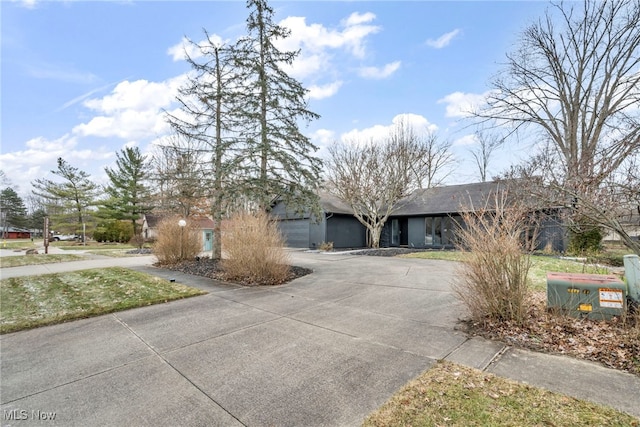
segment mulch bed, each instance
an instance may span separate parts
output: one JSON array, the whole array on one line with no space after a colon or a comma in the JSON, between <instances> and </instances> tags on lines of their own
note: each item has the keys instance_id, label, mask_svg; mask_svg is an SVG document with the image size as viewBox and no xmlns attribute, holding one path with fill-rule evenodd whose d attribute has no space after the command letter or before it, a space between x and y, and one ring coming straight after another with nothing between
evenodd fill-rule
<instances>
[{"instance_id":1,"label":"mulch bed","mask_svg":"<svg viewBox=\"0 0 640 427\"><path fill-rule=\"evenodd\" d=\"M631 315L625 320L617 318L607 321L575 318L551 312L546 308L546 295L543 291L531 294L530 306L524 325L518 325L513 322L497 321L474 322L470 321L464 322L469 333L487 338L501 341L513 346L547 353L567 355L582 359L601 363L605 366L640 376L640 313L635 317Z\"/></svg>"},{"instance_id":2,"label":"mulch bed","mask_svg":"<svg viewBox=\"0 0 640 427\"><path fill-rule=\"evenodd\" d=\"M222 281L228 281L220 265L220 261L207 258L197 258L199 259L188 261L184 261L180 263L172 265L163 265L162 267L170 270L177 271L188 274L200 276ZM281 284L286 283L295 279L312 273L314 271L307 268L295 266L290 266L290 272L288 277ZM232 282L246 286L260 286L263 284L255 282L249 281L240 282L234 281Z\"/></svg>"}]
</instances>

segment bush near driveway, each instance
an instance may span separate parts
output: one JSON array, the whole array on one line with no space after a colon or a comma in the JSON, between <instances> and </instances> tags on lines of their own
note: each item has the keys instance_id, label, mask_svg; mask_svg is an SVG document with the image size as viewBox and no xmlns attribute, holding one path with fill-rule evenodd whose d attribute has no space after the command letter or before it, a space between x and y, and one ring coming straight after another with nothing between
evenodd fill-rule
<instances>
[{"instance_id":1,"label":"bush near driveway","mask_svg":"<svg viewBox=\"0 0 640 427\"><path fill-rule=\"evenodd\" d=\"M157 258L160 265L170 265L178 263L184 260L191 260L196 258L202 250L202 232L196 223L187 218L185 227L180 227L179 222L183 218L179 216L171 216L163 219L158 226L158 236L153 251Z\"/></svg>"},{"instance_id":2,"label":"bush near driveway","mask_svg":"<svg viewBox=\"0 0 640 427\"><path fill-rule=\"evenodd\" d=\"M275 285L283 283L289 278L290 270L288 253L284 250L285 242L275 223L263 212L254 214L243 212L234 216L224 234L222 243L224 258L221 265L227 280L253 285Z\"/></svg>"}]
</instances>

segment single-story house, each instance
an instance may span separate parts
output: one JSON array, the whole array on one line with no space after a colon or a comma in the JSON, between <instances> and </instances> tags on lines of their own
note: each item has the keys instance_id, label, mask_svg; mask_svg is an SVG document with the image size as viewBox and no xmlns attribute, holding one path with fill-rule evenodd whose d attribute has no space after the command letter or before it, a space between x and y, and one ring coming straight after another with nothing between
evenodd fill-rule
<instances>
[{"instance_id":1,"label":"single-story house","mask_svg":"<svg viewBox=\"0 0 640 427\"><path fill-rule=\"evenodd\" d=\"M28 229L13 227L6 227L2 232L2 239L28 239L32 237L32 232Z\"/></svg>"},{"instance_id":2,"label":"single-story house","mask_svg":"<svg viewBox=\"0 0 640 427\"><path fill-rule=\"evenodd\" d=\"M202 230L203 252L212 251L213 247L213 235L214 223L212 219L207 217L193 217L188 219L190 221L194 221L201 230ZM144 214L142 220L142 233L146 241L147 240L154 240L157 236L157 230L158 224L167 216L160 214Z\"/></svg>"},{"instance_id":3,"label":"single-story house","mask_svg":"<svg viewBox=\"0 0 640 427\"><path fill-rule=\"evenodd\" d=\"M309 210L302 212L291 212L281 200L276 201L269 214L278 220L278 226L288 246L299 248L318 248L324 243L332 242L334 248L360 248L366 246L367 230L353 215L351 208L335 196L322 192L320 198L321 214L319 218Z\"/></svg>"},{"instance_id":4,"label":"single-story house","mask_svg":"<svg viewBox=\"0 0 640 427\"><path fill-rule=\"evenodd\" d=\"M504 183L495 181L470 184L446 186L417 190L402 200L385 225L381 237L380 245L384 247L439 248L453 248L455 228L462 223L461 213L473 209L484 207L488 198L507 187ZM288 211L282 201L277 201L270 212L276 219L288 245L292 247L307 248L318 248L322 243L331 242L335 248L366 247L367 230L353 215L351 208L337 197L326 193L320 193L320 204L323 213L318 218L309 212L298 214ZM545 215L538 234L537 247L563 251L566 246L566 232L554 215Z\"/></svg>"}]
</instances>

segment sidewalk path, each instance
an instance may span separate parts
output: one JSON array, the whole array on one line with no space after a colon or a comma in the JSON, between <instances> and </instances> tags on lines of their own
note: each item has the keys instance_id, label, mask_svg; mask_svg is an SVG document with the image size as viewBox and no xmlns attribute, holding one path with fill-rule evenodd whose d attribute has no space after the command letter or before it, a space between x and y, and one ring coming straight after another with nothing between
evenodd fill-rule
<instances>
[{"instance_id":1,"label":"sidewalk path","mask_svg":"<svg viewBox=\"0 0 640 427\"><path fill-rule=\"evenodd\" d=\"M0 268L0 279L23 276L47 274L98 268L104 268L117 266L130 268L137 266L149 265L153 264L157 259L153 256L145 256L121 257L117 258L113 257L98 259L91 259L58 263L32 265L16 267ZM64 253L74 253L68 251Z\"/></svg>"},{"instance_id":2,"label":"sidewalk path","mask_svg":"<svg viewBox=\"0 0 640 427\"><path fill-rule=\"evenodd\" d=\"M38 412L55 412L56 420L49 425L66 425L297 426L356 426L407 382L443 358L528 383L608 405L640 417L640 378L574 359L514 349L492 341L470 338L456 329L457 320L465 314L449 287L455 276L455 263L440 261L292 252L292 263L314 269L314 273L278 287L247 288L165 270L146 264L131 267L209 291L208 295L0 336L1 362L0 409L3 414L26 414L27 420L18 422L2 420L2 425L35 425Z\"/></svg>"}]
</instances>

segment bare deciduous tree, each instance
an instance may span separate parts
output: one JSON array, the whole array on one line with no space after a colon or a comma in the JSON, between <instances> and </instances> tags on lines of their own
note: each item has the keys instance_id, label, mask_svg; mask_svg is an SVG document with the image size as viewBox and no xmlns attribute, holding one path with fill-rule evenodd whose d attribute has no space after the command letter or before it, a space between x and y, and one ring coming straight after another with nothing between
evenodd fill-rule
<instances>
[{"instance_id":1,"label":"bare deciduous tree","mask_svg":"<svg viewBox=\"0 0 640 427\"><path fill-rule=\"evenodd\" d=\"M507 55L506 69L493 81L493 90L488 98L488 107L477 113L479 118L513 123L516 127L534 125L558 153L564 172L564 185L576 188L585 182L596 186L605 180L633 153L640 149L640 111L637 107L640 102L640 0L588 0L583 2L562 2L554 5L544 18L533 24L522 33L518 50Z\"/></svg>"},{"instance_id":2,"label":"bare deciduous tree","mask_svg":"<svg viewBox=\"0 0 640 427\"><path fill-rule=\"evenodd\" d=\"M624 230L619 223L619 181L616 177L626 162L640 150L640 68L640 0L587 0L583 2L563 2L553 5L543 18L525 29L521 36L519 49L507 55L506 69L494 80L487 107L475 114L481 120L512 124L517 130L532 125L546 144L542 152L548 158L535 160L533 167L543 174L539 179L549 187L534 191L551 194L545 201L568 207L577 230L595 226L604 226L615 230L624 237ZM535 163L542 160L542 168Z\"/></svg>"},{"instance_id":3,"label":"bare deciduous tree","mask_svg":"<svg viewBox=\"0 0 640 427\"><path fill-rule=\"evenodd\" d=\"M424 171L425 153L431 145L417 135L411 127L402 121L393 128L387 138L381 141L355 141L335 143L329 147L329 159L327 163L328 186L330 191L350 206L355 216L368 230L369 246L379 248L381 232L388 218L398 207L398 202L411 191L421 186L425 179Z\"/></svg>"},{"instance_id":4,"label":"bare deciduous tree","mask_svg":"<svg viewBox=\"0 0 640 427\"><path fill-rule=\"evenodd\" d=\"M640 242L630 234L629 225L640 228L640 166L640 154L628 157L618 170L607 179L596 186L589 182L577 183L572 187L567 186L562 179L563 175L559 174L557 156L548 150L544 150L525 164L516 166L506 177L518 179L522 191L533 196L544 206L562 210L567 225L575 233L595 228L603 228L617 234L625 245L634 252L640 255Z\"/></svg>"},{"instance_id":5,"label":"bare deciduous tree","mask_svg":"<svg viewBox=\"0 0 640 427\"><path fill-rule=\"evenodd\" d=\"M475 133L475 138L478 143L478 145L470 150L471 153L475 161L482 182L486 182L490 160L494 152L503 142L504 138L496 134L489 134L485 132L479 131Z\"/></svg>"},{"instance_id":6,"label":"bare deciduous tree","mask_svg":"<svg viewBox=\"0 0 640 427\"><path fill-rule=\"evenodd\" d=\"M208 185L207 164L198 148L191 145L189 141L176 135L172 137L168 145L160 146L152 158L153 180L156 185L155 199L160 210L179 214L184 218L194 215L204 215L211 212L209 200L211 195L212 186Z\"/></svg>"},{"instance_id":7,"label":"bare deciduous tree","mask_svg":"<svg viewBox=\"0 0 640 427\"><path fill-rule=\"evenodd\" d=\"M412 186L409 190L428 188L440 185L453 171L452 166L454 162L453 154L450 150L452 145L450 141L440 139L436 132L428 130L419 131L410 123L404 119L399 119L391 129L388 137L391 144L412 151L406 155L414 160L408 165L409 178L407 177Z\"/></svg>"}]
</instances>

